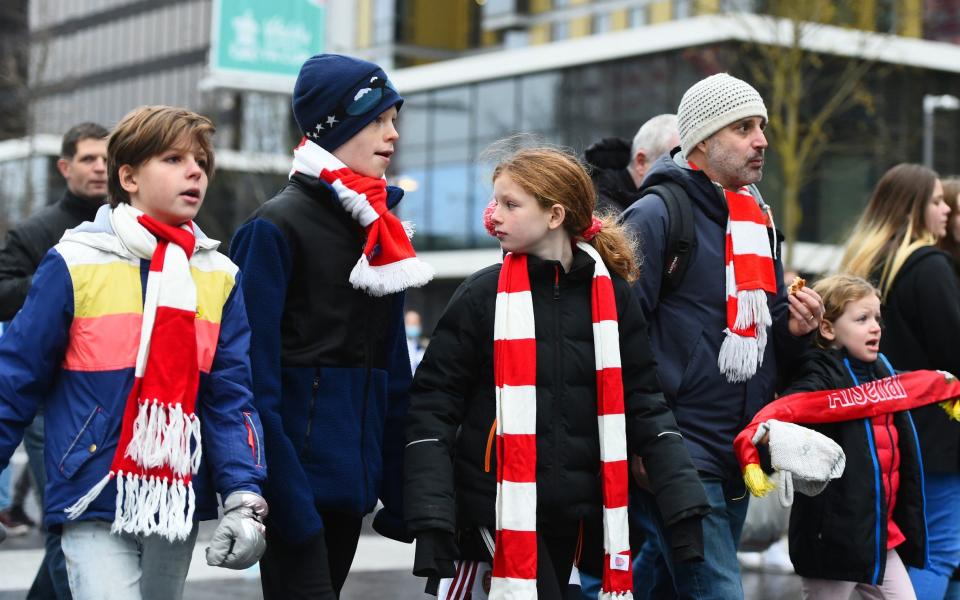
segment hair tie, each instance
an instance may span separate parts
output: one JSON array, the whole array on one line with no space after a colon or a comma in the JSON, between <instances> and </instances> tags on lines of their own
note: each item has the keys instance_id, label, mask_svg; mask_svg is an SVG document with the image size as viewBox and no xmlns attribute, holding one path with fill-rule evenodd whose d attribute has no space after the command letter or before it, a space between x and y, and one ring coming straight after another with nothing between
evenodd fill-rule
<instances>
[{"instance_id":1,"label":"hair tie","mask_svg":"<svg viewBox=\"0 0 960 600\"><path fill-rule=\"evenodd\" d=\"M496 237L495 227L492 221L492 217L497 205L495 199L491 199L485 208L482 217L484 226L489 235Z\"/></svg>"},{"instance_id":2,"label":"hair tie","mask_svg":"<svg viewBox=\"0 0 960 600\"><path fill-rule=\"evenodd\" d=\"M581 236L583 240L588 242L592 240L601 230L603 226L603 222L596 216L592 216L592 220L590 226L583 231Z\"/></svg>"}]
</instances>

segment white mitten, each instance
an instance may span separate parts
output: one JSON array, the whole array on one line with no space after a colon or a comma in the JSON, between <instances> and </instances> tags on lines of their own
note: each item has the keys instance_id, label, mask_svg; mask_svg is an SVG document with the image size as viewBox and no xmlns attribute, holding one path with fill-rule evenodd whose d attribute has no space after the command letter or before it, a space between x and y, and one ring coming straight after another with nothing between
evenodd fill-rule
<instances>
[{"instance_id":1,"label":"white mitten","mask_svg":"<svg viewBox=\"0 0 960 600\"><path fill-rule=\"evenodd\" d=\"M264 519L268 513L267 502L260 496L251 492L234 492L228 496L224 503L224 515L213 535L210 544L206 549L206 558L208 565L241 570L250 567L260 559L266 549Z\"/></svg>"},{"instance_id":2,"label":"white mitten","mask_svg":"<svg viewBox=\"0 0 960 600\"><path fill-rule=\"evenodd\" d=\"M830 480L841 477L845 467L845 454L838 444L826 436L814 430L794 424L771 419L760 425L754 438L754 444L768 432L768 446L771 458L771 466L782 474L782 480L780 500L783 506L791 506L794 491L810 496L814 496L822 492Z\"/></svg>"}]
</instances>

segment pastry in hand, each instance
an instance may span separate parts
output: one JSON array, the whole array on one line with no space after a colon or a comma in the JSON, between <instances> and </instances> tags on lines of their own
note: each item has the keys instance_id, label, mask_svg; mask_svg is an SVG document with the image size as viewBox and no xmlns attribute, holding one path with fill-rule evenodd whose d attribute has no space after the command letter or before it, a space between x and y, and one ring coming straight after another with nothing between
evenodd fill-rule
<instances>
[{"instance_id":1,"label":"pastry in hand","mask_svg":"<svg viewBox=\"0 0 960 600\"><path fill-rule=\"evenodd\" d=\"M806 280L800 277L795 277L791 284L789 285L788 289L788 293L792 295L796 293L806 286Z\"/></svg>"}]
</instances>

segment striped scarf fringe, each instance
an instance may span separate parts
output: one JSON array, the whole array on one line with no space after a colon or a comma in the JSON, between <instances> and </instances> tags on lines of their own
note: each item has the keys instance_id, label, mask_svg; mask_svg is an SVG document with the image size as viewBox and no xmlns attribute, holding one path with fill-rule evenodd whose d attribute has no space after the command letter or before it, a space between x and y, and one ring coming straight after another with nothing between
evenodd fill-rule
<instances>
[{"instance_id":1,"label":"striped scarf fringe","mask_svg":"<svg viewBox=\"0 0 960 600\"><path fill-rule=\"evenodd\" d=\"M115 515L111 531L145 535L158 534L171 541L187 539L192 531L195 500L191 477L199 468L202 447L200 422L194 411L199 379L195 322L197 295L189 264L194 248L194 235L188 225L176 228L161 224L126 204L120 204L111 212L111 222L120 240L135 256L151 259L144 300L140 339L135 368L135 378L125 406L120 437L109 472L81 498L65 510L69 519L78 519L114 478L116 482Z\"/></svg>"},{"instance_id":2,"label":"striped scarf fringe","mask_svg":"<svg viewBox=\"0 0 960 600\"><path fill-rule=\"evenodd\" d=\"M729 213L725 239L727 314L727 326L718 359L718 367L730 383L737 383L749 380L762 363L767 340L767 329L772 323L766 293L777 293L774 265L767 229L767 216L745 187L736 192L724 190Z\"/></svg>"},{"instance_id":3,"label":"striped scarf fringe","mask_svg":"<svg viewBox=\"0 0 960 600\"><path fill-rule=\"evenodd\" d=\"M496 542L490 600L525 600L537 598L536 478L536 346L533 305L526 256L507 253L499 277L494 330L494 365L496 392L496 447L497 457ZM603 496L604 558L600 600L632 600L632 582L627 515L627 492L628 472L623 392L616 303L609 272L595 249L587 243L577 241L577 246L591 257L595 263L591 298L597 380L597 400Z\"/></svg>"}]
</instances>

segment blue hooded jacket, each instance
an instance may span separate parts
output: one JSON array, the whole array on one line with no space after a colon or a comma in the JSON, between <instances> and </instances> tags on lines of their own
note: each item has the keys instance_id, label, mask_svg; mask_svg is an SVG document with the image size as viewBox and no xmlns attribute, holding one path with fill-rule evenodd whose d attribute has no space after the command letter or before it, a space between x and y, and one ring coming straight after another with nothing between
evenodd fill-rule
<instances>
[{"instance_id":1,"label":"blue hooded jacket","mask_svg":"<svg viewBox=\"0 0 960 600\"><path fill-rule=\"evenodd\" d=\"M762 364L752 378L742 383L730 383L719 370L718 358L726 327L725 238L728 210L721 188L700 171L692 170L679 152L672 156L664 156L654 164L643 183L644 188L671 180L684 188L693 203L695 246L685 276L677 289L661 297L661 283L669 223L666 206L660 198L652 194L643 195L626 210L622 219L640 240L641 276L633 286L650 327L650 336L663 392L672 408L695 466L704 473L726 479L740 480L732 445L733 439L762 407L774 398L778 377L778 363L795 359L807 347L807 338L795 338L788 331L789 313L778 246L774 263L778 288L776 296L768 294L768 303L773 321L771 336L765 350ZM760 193L752 187L750 192L759 199Z\"/></svg>"}]
</instances>

